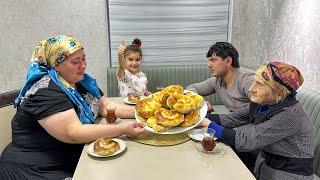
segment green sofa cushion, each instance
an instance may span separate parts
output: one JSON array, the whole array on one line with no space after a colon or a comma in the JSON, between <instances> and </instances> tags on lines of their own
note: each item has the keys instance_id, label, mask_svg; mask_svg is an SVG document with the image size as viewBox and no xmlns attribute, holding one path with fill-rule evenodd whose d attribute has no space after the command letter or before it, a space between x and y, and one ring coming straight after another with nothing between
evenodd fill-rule
<instances>
[{"instance_id":1,"label":"green sofa cushion","mask_svg":"<svg viewBox=\"0 0 320 180\"><path fill-rule=\"evenodd\" d=\"M320 176L320 93L314 91L302 89L300 90L299 90L297 94L297 98L302 105L307 114L312 122L314 130L315 136L315 155L314 160L315 174L319 176Z\"/></svg>"},{"instance_id":2,"label":"green sofa cushion","mask_svg":"<svg viewBox=\"0 0 320 180\"><path fill-rule=\"evenodd\" d=\"M143 72L147 75L148 81L148 90L151 92L155 92L157 87L165 87L169 85L176 84L182 85L185 89L189 85L194 83L203 81L210 77L210 72L207 66L203 65L173 65L171 66L150 66L142 67L141 70ZM107 70L107 97L114 97L119 96L119 92L117 80L116 75L116 71L117 67L108 67ZM205 98L215 105L219 105L223 104L218 95L214 94Z\"/></svg>"}]
</instances>

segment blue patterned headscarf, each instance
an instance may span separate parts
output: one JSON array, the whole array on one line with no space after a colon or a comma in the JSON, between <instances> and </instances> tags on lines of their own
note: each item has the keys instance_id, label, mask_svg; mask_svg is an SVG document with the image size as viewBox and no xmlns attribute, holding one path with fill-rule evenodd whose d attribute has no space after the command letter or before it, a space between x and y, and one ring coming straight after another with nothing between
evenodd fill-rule
<instances>
[{"instance_id":1,"label":"blue patterned headscarf","mask_svg":"<svg viewBox=\"0 0 320 180\"><path fill-rule=\"evenodd\" d=\"M22 98L32 85L42 78L43 76L48 75L53 81L70 99L78 108L79 110L77 114L82 124L89 124L94 123L94 116L85 100L82 97L77 91L76 89L72 88L68 82L64 81L54 68L56 64L62 62L69 56L73 53L80 49L83 49L83 46L73 37L65 35L60 35L49 39L42 41L36 46L32 56L28 71L27 73L26 82L15 101L15 107L19 106ZM95 79L94 79L87 74L84 74L84 79L79 82L86 90L94 96L99 99L101 96Z\"/></svg>"}]
</instances>

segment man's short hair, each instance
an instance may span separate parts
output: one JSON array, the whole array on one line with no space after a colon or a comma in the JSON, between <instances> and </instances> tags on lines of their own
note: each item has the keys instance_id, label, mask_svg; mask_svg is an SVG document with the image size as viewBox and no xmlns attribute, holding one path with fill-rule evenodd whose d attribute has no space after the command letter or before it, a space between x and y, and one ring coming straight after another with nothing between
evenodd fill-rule
<instances>
[{"instance_id":1,"label":"man's short hair","mask_svg":"<svg viewBox=\"0 0 320 180\"><path fill-rule=\"evenodd\" d=\"M211 57L213 54L222 58L223 59L227 58L229 55L232 59L232 67L237 68L239 68L240 67L238 58L239 56L238 52L234 46L230 43L226 42L218 42L211 46L207 53L207 58Z\"/></svg>"}]
</instances>

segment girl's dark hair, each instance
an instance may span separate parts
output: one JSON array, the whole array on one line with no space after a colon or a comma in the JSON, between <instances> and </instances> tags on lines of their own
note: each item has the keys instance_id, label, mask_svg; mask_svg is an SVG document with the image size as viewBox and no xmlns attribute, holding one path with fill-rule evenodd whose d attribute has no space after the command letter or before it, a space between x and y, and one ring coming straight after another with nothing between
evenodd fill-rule
<instances>
[{"instance_id":1,"label":"girl's dark hair","mask_svg":"<svg viewBox=\"0 0 320 180\"><path fill-rule=\"evenodd\" d=\"M129 45L125 48L124 52L124 56L126 56L133 52L135 52L140 54L141 57L142 55L142 51L140 47L141 47L142 43L140 39L134 39L131 45Z\"/></svg>"},{"instance_id":2,"label":"girl's dark hair","mask_svg":"<svg viewBox=\"0 0 320 180\"><path fill-rule=\"evenodd\" d=\"M211 46L207 53L207 58L211 57L213 53L214 54L222 58L223 59L227 58L229 55L232 59L232 67L237 68L239 68L240 67L238 58L239 56L238 52L234 46L230 43L226 42L218 42Z\"/></svg>"}]
</instances>

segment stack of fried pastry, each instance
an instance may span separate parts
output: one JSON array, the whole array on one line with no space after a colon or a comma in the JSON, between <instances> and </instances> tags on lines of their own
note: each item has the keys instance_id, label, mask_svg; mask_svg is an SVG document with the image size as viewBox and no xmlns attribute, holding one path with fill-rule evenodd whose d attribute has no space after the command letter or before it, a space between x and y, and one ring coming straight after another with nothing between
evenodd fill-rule
<instances>
[{"instance_id":1,"label":"stack of fried pastry","mask_svg":"<svg viewBox=\"0 0 320 180\"><path fill-rule=\"evenodd\" d=\"M137 101L136 110L139 116L144 120L146 124L150 127L156 132L162 132L166 131L171 128L179 126L182 127L186 127L191 126L195 124L200 114L200 109L204 102L203 97L197 94L192 92L188 92L184 93L183 87L179 85L172 85L165 88L161 91L155 93L150 97L145 98L141 100Z\"/></svg>"},{"instance_id":2,"label":"stack of fried pastry","mask_svg":"<svg viewBox=\"0 0 320 180\"><path fill-rule=\"evenodd\" d=\"M104 138L100 138L94 142L94 152L100 155L107 156L108 156L114 153L120 149L120 147L119 143L111 139Z\"/></svg>"}]
</instances>

